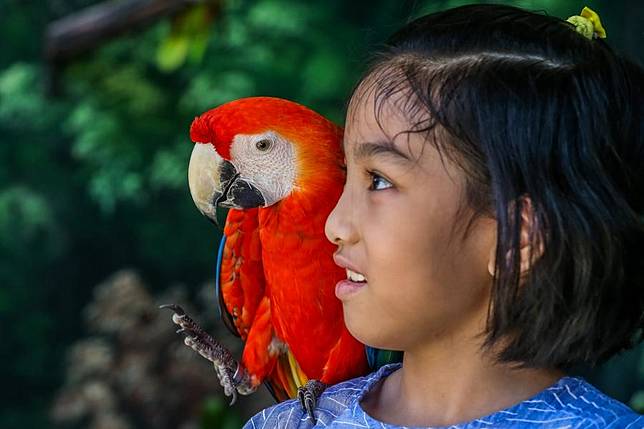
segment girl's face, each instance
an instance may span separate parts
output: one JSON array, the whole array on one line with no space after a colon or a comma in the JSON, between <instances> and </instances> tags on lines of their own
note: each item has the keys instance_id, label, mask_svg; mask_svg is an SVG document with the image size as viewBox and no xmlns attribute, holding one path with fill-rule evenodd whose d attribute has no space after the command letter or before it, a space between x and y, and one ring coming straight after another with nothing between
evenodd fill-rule
<instances>
[{"instance_id":1,"label":"girl's face","mask_svg":"<svg viewBox=\"0 0 644 429\"><path fill-rule=\"evenodd\" d=\"M349 106L344 137L347 177L342 196L326 221L325 232L328 239L339 246L334 256L339 265L349 265L366 277L366 284L347 295L341 296L346 324L352 335L365 344L375 347L406 351L423 344L461 335L474 335L484 330L491 280L487 267L495 246L496 222L491 219L479 218L472 226L466 240L461 240L462 230L452 224L463 222L467 218L454 218L463 196L463 175L444 155L444 167L436 149L419 134L395 134L410 128L410 124L390 102L386 103L380 117L384 132L379 128L374 115L372 90L369 96L354 98ZM393 146L402 156L384 148L396 136ZM472 213L467 210L463 210L464 217Z\"/></svg>"}]
</instances>

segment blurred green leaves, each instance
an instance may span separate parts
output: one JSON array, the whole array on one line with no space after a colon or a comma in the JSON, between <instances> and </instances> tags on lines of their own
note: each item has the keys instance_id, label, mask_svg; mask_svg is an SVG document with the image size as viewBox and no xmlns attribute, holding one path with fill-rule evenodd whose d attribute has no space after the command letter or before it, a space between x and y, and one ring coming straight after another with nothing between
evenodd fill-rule
<instances>
[{"instance_id":1,"label":"blurred green leaves","mask_svg":"<svg viewBox=\"0 0 644 429\"><path fill-rule=\"evenodd\" d=\"M2 101L0 104L0 120L14 127L23 126L29 126L33 125L34 121L38 121L43 118L41 88L39 77L34 67L30 65L22 63L16 63L3 71L0 75L0 98Z\"/></svg>"},{"instance_id":2,"label":"blurred green leaves","mask_svg":"<svg viewBox=\"0 0 644 429\"><path fill-rule=\"evenodd\" d=\"M320 8L315 8L311 3L282 0L267 0L256 2L249 9L247 23L249 27L258 32L262 32L274 38L285 39L285 43L291 37L301 37L303 34L303 29L309 28L312 24L313 15L321 12Z\"/></svg>"},{"instance_id":3,"label":"blurred green leaves","mask_svg":"<svg viewBox=\"0 0 644 429\"><path fill-rule=\"evenodd\" d=\"M582 4L578 2L557 0L494 0L492 1L480 1L477 3L489 3L510 5L534 11L546 11L548 14L565 18L579 13L584 5L588 6L596 9L601 2L596 0L588 0ZM478 2L470 0L439 0L437 1L430 1L424 2L414 16L419 16L448 8L456 7Z\"/></svg>"},{"instance_id":4,"label":"blurred green leaves","mask_svg":"<svg viewBox=\"0 0 644 429\"><path fill-rule=\"evenodd\" d=\"M150 169L150 174L149 179L150 185L154 190L171 189L177 190L185 187L187 182L186 175L186 166L189 162L190 152L191 148L182 141L171 147L160 149L154 156Z\"/></svg>"},{"instance_id":5,"label":"blurred green leaves","mask_svg":"<svg viewBox=\"0 0 644 429\"><path fill-rule=\"evenodd\" d=\"M205 73L200 73L188 84L185 92L179 101L179 107L187 111L203 112L225 102L253 94L256 87L256 82L250 74L243 71L235 70L223 71L214 76L209 75Z\"/></svg>"},{"instance_id":6,"label":"blurred green leaves","mask_svg":"<svg viewBox=\"0 0 644 429\"><path fill-rule=\"evenodd\" d=\"M303 76L303 97L307 99L321 99L333 97L336 93L337 89L337 82L340 76L346 76L348 72L347 68L338 56L333 52L329 50L321 50L317 52L307 61L302 70Z\"/></svg>"},{"instance_id":7,"label":"blurred green leaves","mask_svg":"<svg viewBox=\"0 0 644 429\"><path fill-rule=\"evenodd\" d=\"M12 1L0 3L0 40L7 41L0 53L0 320L12 328L2 331L0 379L9 385L23 383L25 394L13 393L0 398L11 412L0 413L0 427L46 427L46 399L60 380L64 347L80 335L79 313L96 283L124 265L135 265L150 284L163 287L177 280L192 286L213 277L219 231L200 215L192 203L187 186L187 164L192 147L187 130L195 116L226 101L248 96L279 96L305 104L341 124L344 105L354 82L367 65L368 52L411 17L473 1L441 0L418 2L393 2L386 0L306 2L294 0L215 0L198 3L184 13L114 39L63 66L43 63L41 42L46 24L96 0L49 1L50 10L37 3ZM604 368L605 380L630 378L632 384L614 393L637 408L644 405L643 393L631 394L644 386L644 371L632 378L629 365L619 363ZM577 13L582 5L571 0L499 0L505 3L564 17ZM241 427L239 417L231 417L227 405L210 398L203 406L203 427ZM59 78L61 96L46 98L44 90L54 71ZM591 0L587 3L604 17L607 3ZM627 14L612 6L613 23Z\"/></svg>"},{"instance_id":8,"label":"blurred green leaves","mask_svg":"<svg viewBox=\"0 0 644 429\"><path fill-rule=\"evenodd\" d=\"M44 74L40 65L21 62L17 62L12 64L5 69L0 71L0 126L17 132L23 135L37 132L50 127L54 127L55 123L63 112L61 104L47 100L44 94Z\"/></svg>"},{"instance_id":9,"label":"blurred green leaves","mask_svg":"<svg viewBox=\"0 0 644 429\"><path fill-rule=\"evenodd\" d=\"M104 212L111 213L115 208L117 201L124 200L141 203L145 202L145 194L142 194L141 157L127 131L117 117L104 110L98 108L90 102L80 104L73 109L64 124L64 129L73 139L71 154L79 161L91 168L91 176L87 185L90 196L100 205Z\"/></svg>"},{"instance_id":10,"label":"blurred green leaves","mask_svg":"<svg viewBox=\"0 0 644 429\"><path fill-rule=\"evenodd\" d=\"M639 385L643 388L640 390L635 392L631 398L629 404L633 409L642 414L644 414L644 386L642 386L643 382ZM640 349L638 367L638 379L644 381L644 345L640 345L639 348Z\"/></svg>"},{"instance_id":11,"label":"blurred green leaves","mask_svg":"<svg viewBox=\"0 0 644 429\"><path fill-rule=\"evenodd\" d=\"M244 423L238 414L227 405L221 397L207 397L204 401L202 405L201 420L200 425L201 429L238 429L243 426Z\"/></svg>"},{"instance_id":12,"label":"blurred green leaves","mask_svg":"<svg viewBox=\"0 0 644 429\"><path fill-rule=\"evenodd\" d=\"M187 60L193 63L199 63L203 57L207 47L211 33L211 26L215 15L219 8L218 0L199 3L173 18L169 32L164 25L167 34L161 41L156 53L156 63L161 70L168 72L174 71L183 65Z\"/></svg>"},{"instance_id":13,"label":"blurred green leaves","mask_svg":"<svg viewBox=\"0 0 644 429\"><path fill-rule=\"evenodd\" d=\"M0 190L0 236L4 238L0 243L0 250L3 254L20 249L24 252L41 243L52 246L52 248L47 249L48 253L57 253L60 249L61 242L51 238L56 238L57 228L51 209L45 197L24 186L15 185Z\"/></svg>"}]
</instances>

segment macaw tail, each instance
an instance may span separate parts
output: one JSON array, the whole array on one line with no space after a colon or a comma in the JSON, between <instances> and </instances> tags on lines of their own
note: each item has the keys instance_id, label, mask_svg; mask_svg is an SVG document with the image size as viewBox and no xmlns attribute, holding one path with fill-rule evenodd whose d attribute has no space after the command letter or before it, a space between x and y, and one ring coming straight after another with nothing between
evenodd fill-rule
<instances>
[{"instance_id":1,"label":"macaw tail","mask_svg":"<svg viewBox=\"0 0 644 429\"><path fill-rule=\"evenodd\" d=\"M265 380L265 384L271 394L278 403L289 399L297 398L298 387L304 386L308 379L301 369L290 350L279 356L272 372L269 377Z\"/></svg>"}]
</instances>

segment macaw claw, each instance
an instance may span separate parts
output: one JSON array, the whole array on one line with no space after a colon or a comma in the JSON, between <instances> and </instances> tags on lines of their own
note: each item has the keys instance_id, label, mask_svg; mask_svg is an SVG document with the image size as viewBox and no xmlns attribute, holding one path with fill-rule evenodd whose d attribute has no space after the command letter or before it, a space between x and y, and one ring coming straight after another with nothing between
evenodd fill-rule
<instances>
[{"instance_id":1,"label":"macaw claw","mask_svg":"<svg viewBox=\"0 0 644 429\"><path fill-rule=\"evenodd\" d=\"M317 380L311 379L305 385L298 388L298 397L302 407L307 413L315 425L316 421L313 412L315 408L317 399L327 387L327 385Z\"/></svg>"},{"instance_id":2,"label":"macaw claw","mask_svg":"<svg viewBox=\"0 0 644 429\"><path fill-rule=\"evenodd\" d=\"M168 308L172 310L176 313L181 316L185 315L185 311L179 305L175 304L165 304L158 307L162 309L167 308Z\"/></svg>"},{"instance_id":3,"label":"macaw claw","mask_svg":"<svg viewBox=\"0 0 644 429\"><path fill-rule=\"evenodd\" d=\"M190 318L180 306L175 304L160 305L160 308L168 308L174 311L172 318L173 322L180 327L176 332L184 335L184 343L205 358L213 363L215 369L226 396L233 396L229 405L233 405L236 402L238 393L248 395L257 389L251 385L250 376L246 370L233 356L228 349L215 340L207 333L191 318Z\"/></svg>"}]
</instances>

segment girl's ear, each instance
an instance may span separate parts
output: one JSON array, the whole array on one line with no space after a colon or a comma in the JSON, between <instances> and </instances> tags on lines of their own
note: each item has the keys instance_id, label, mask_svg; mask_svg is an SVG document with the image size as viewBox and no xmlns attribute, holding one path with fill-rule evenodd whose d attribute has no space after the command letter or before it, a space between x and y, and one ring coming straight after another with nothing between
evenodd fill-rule
<instances>
[{"instance_id":1,"label":"girl's ear","mask_svg":"<svg viewBox=\"0 0 644 429\"><path fill-rule=\"evenodd\" d=\"M543 240L538 236L534 238L538 244L535 246L530 240L530 232L535 228L534 234L538 234L540 232L534 223L535 219L532 201L528 196L524 196L521 217L521 229L519 249L520 257L520 277L524 277L528 272L531 266L543 255L544 249ZM494 276L494 272L496 256L496 243L490 250L488 268L490 275ZM506 260L509 261L510 257L510 250L506 254ZM530 255L532 258L530 261Z\"/></svg>"},{"instance_id":2,"label":"girl's ear","mask_svg":"<svg viewBox=\"0 0 644 429\"><path fill-rule=\"evenodd\" d=\"M496 242L491 248L489 256L488 269L489 274L494 277L494 271L496 259L495 255L496 253Z\"/></svg>"}]
</instances>

